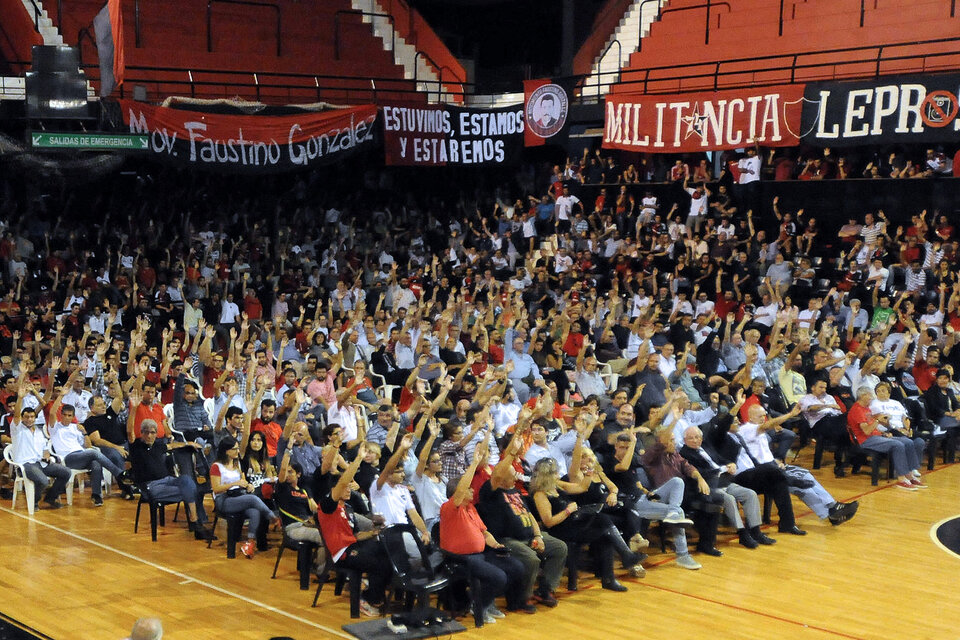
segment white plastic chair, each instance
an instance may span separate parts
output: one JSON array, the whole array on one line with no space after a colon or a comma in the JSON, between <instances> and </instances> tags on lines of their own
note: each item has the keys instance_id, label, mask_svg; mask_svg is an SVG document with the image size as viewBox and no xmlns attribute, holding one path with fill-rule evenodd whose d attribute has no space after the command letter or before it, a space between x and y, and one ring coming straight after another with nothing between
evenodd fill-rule
<instances>
[{"instance_id":1,"label":"white plastic chair","mask_svg":"<svg viewBox=\"0 0 960 640\"><path fill-rule=\"evenodd\" d=\"M76 482L78 492L81 494L85 491L85 480L83 474L90 473L90 470L77 470L71 468L71 475L66 487L66 498L68 506L73 504L73 489ZM113 478L110 472L105 467L102 471L102 490L104 496L109 496Z\"/></svg>"},{"instance_id":2,"label":"white plastic chair","mask_svg":"<svg viewBox=\"0 0 960 640\"><path fill-rule=\"evenodd\" d=\"M388 385L384 377L381 375L371 371L368 373L373 381L378 384L376 389L382 401L393 404L392 403L393 392L401 387L397 385Z\"/></svg>"},{"instance_id":3,"label":"white plastic chair","mask_svg":"<svg viewBox=\"0 0 960 640\"><path fill-rule=\"evenodd\" d=\"M13 445L10 444L4 447L3 454L4 460L8 463L13 471L14 486L11 507L15 509L18 496L20 491L23 490L27 503L28 515L33 515L35 508L35 492L36 490L34 482L28 478L24 472L23 467L13 461L12 452Z\"/></svg>"},{"instance_id":4,"label":"white plastic chair","mask_svg":"<svg viewBox=\"0 0 960 640\"><path fill-rule=\"evenodd\" d=\"M204 400L203 404L204 408L208 415L211 425L215 424L216 419L215 410L215 401L212 397Z\"/></svg>"},{"instance_id":5,"label":"white plastic chair","mask_svg":"<svg viewBox=\"0 0 960 640\"><path fill-rule=\"evenodd\" d=\"M615 392L618 386L619 378L619 374L613 373L612 369L608 363L600 363L600 377L605 382L608 392Z\"/></svg>"},{"instance_id":6,"label":"white plastic chair","mask_svg":"<svg viewBox=\"0 0 960 640\"><path fill-rule=\"evenodd\" d=\"M174 427L174 408L172 403L163 406L163 412L166 418L166 429L174 440L187 441L183 435L182 431L178 430Z\"/></svg>"}]
</instances>

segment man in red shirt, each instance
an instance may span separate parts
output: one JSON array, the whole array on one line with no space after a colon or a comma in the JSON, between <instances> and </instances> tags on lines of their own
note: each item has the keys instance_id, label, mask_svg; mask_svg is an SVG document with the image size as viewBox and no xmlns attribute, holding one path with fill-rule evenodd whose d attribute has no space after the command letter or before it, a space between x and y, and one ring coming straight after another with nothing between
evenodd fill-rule
<instances>
[{"instance_id":1,"label":"man in red shirt","mask_svg":"<svg viewBox=\"0 0 960 640\"><path fill-rule=\"evenodd\" d=\"M918 438L914 442L907 438L894 438L892 432L885 429L882 423L883 415L873 415L869 407L874 398L873 391L863 386L857 393L857 401L847 414L848 428L851 435L863 450L887 454L893 459L894 471L898 475L896 487L913 492L927 486L922 481L919 469L923 443L922 439ZM919 441L921 449L915 444Z\"/></svg>"},{"instance_id":2,"label":"man in red shirt","mask_svg":"<svg viewBox=\"0 0 960 640\"><path fill-rule=\"evenodd\" d=\"M275 401L268 399L262 401L260 408L260 417L254 420L251 425L251 433L260 431L264 435L268 456L272 458L276 456L277 450L277 443L283 432L283 428L277 423L273 421L277 410Z\"/></svg>"},{"instance_id":3,"label":"man in red shirt","mask_svg":"<svg viewBox=\"0 0 960 640\"><path fill-rule=\"evenodd\" d=\"M522 563L508 554L505 547L490 533L478 514L474 505L474 490L470 484L481 457L486 458L488 442L482 441L476 448L472 462L463 475L450 480L447 485L448 500L440 507L439 544L443 551L459 555L458 559L468 566L472 576L480 587L480 593L475 595L475 601L481 605L474 609L475 626L480 627L486 622L494 622L496 617L502 617L493 602L496 597L505 593L509 610L522 610L532 614L537 608L525 602L523 591L524 568Z\"/></svg>"},{"instance_id":4,"label":"man in red shirt","mask_svg":"<svg viewBox=\"0 0 960 640\"><path fill-rule=\"evenodd\" d=\"M940 352L938 348L932 345L927 348L924 360L917 362L912 369L911 373L919 390L924 393L934 384L937 370L940 366L939 362Z\"/></svg>"},{"instance_id":5,"label":"man in red shirt","mask_svg":"<svg viewBox=\"0 0 960 640\"><path fill-rule=\"evenodd\" d=\"M155 383L149 379L144 381L142 388L142 395L137 402L137 396L131 395L131 406L130 415L133 419L131 424L128 420L128 438L131 442L140 437L140 425L146 419L154 420L157 425L157 438L166 438L166 418L161 403L157 401L157 388Z\"/></svg>"}]
</instances>

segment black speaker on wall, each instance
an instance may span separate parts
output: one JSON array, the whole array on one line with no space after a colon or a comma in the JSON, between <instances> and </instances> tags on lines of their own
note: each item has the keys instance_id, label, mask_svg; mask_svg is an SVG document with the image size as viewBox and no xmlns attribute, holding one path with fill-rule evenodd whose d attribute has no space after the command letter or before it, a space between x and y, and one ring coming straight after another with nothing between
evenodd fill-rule
<instances>
[{"instance_id":1,"label":"black speaker on wall","mask_svg":"<svg viewBox=\"0 0 960 640\"><path fill-rule=\"evenodd\" d=\"M87 96L87 81L84 73L79 67L79 54L77 48L62 45L50 46L37 45L32 48L32 70L25 74L26 108L26 118L43 120L58 119L74 120L91 118Z\"/></svg>"}]
</instances>

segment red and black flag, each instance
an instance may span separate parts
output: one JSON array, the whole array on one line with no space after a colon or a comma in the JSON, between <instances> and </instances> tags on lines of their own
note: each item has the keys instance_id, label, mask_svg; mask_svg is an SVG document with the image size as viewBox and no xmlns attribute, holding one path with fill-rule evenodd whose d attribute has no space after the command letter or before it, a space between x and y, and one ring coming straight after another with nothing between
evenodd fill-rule
<instances>
[{"instance_id":1,"label":"red and black flag","mask_svg":"<svg viewBox=\"0 0 960 640\"><path fill-rule=\"evenodd\" d=\"M121 0L109 0L93 20L94 25L99 59L101 88L100 93L102 97L109 96L115 88L123 83L125 68Z\"/></svg>"}]
</instances>

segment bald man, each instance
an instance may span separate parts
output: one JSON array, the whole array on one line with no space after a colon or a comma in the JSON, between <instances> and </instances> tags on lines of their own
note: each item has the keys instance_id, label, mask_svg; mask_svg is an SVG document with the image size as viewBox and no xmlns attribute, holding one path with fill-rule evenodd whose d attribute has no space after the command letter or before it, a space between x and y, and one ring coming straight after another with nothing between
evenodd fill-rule
<instances>
[{"instance_id":1,"label":"bald man","mask_svg":"<svg viewBox=\"0 0 960 640\"><path fill-rule=\"evenodd\" d=\"M852 518L860 504L856 501L846 504L838 501L805 469L774 460L765 432L801 412L800 406L796 405L791 411L777 418L769 419L765 409L759 405L754 405L749 412L749 421L740 426L735 434L746 448L746 452L757 465L775 464L785 471L790 482L789 490L791 494L796 495L821 519L828 518L832 524L836 525ZM784 528L782 521L780 531L797 535L805 535L805 532L796 527Z\"/></svg>"},{"instance_id":2,"label":"bald man","mask_svg":"<svg viewBox=\"0 0 960 640\"><path fill-rule=\"evenodd\" d=\"M156 618L140 618L135 623L127 640L161 640L163 633L162 625L160 620Z\"/></svg>"}]
</instances>

